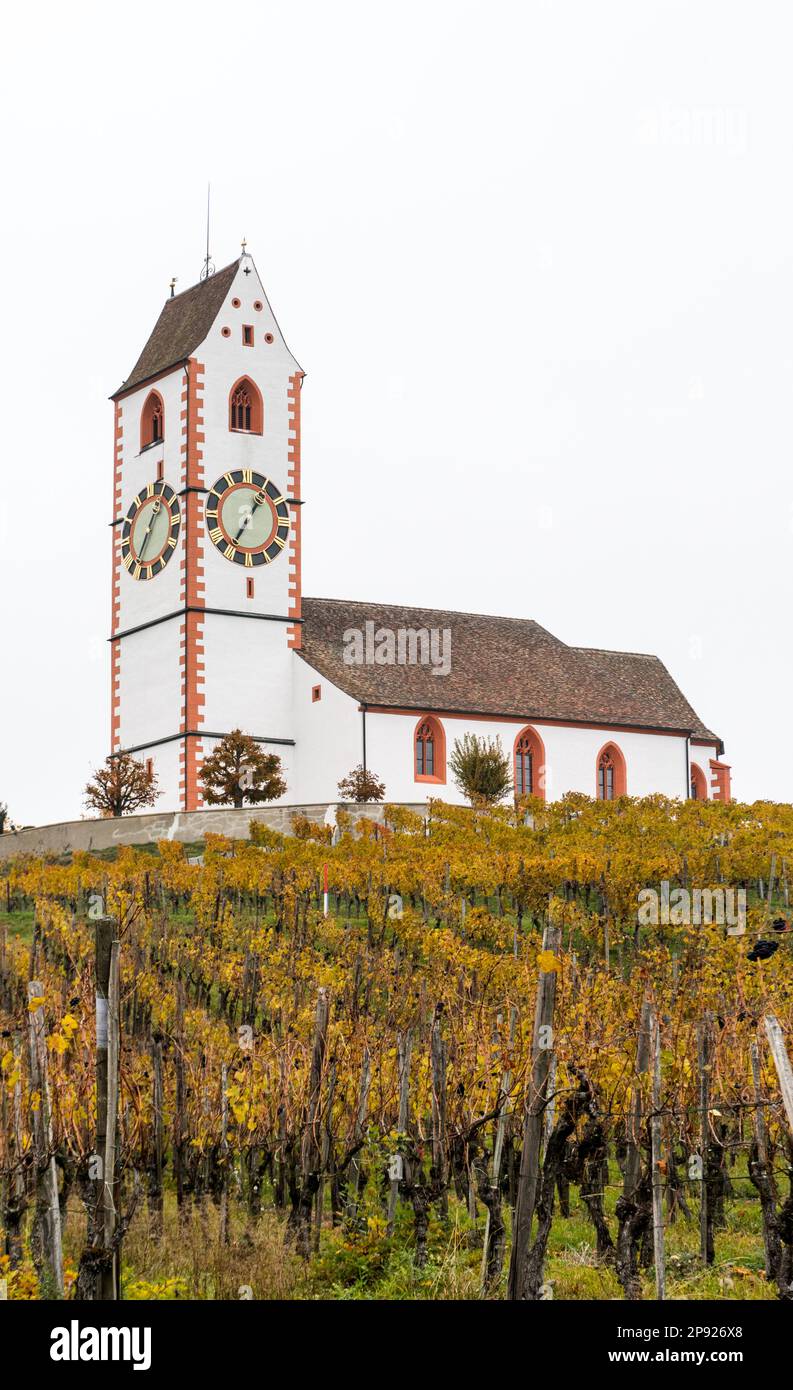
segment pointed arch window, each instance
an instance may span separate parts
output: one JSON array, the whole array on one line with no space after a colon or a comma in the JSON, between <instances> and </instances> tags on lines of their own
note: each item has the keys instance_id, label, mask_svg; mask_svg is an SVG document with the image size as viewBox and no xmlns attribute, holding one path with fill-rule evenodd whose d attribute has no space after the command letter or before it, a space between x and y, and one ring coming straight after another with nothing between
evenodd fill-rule
<instances>
[{"instance_id":1,"label":"pointed arch window","mask_svg":"<svg viewBox=\"0 0 793 1390\"><path fill-rule=\"evenodd\" d=\"M599 753L597 761L597 799L604 800L613 800L626 794L626 768L624 756L616 744L608 743Z\"/></svg>"},{"instance_id":2,"label":"pointed arch window","mask_svg":"<svg viewBox=\"0 0 793 1390\"><path fill-rule=\"evenodd\" d=\"M542 740L533 728L527 727L518 734L514 746L514 788L516 796L534 795L545 799L545 752Z\"/></svg>"},{"instance_id":3,"label":"pointed arch window","mask_svg":"<svg viewBox=\"0 0 793 1390\"><path fill-rule=\"evenodd\" d=\"M232 431L261 434L263 430L263 406L261 394L249 377L243 377L233 385L229 399L229 427Z\"/></svg>"},{"instance_id":4,"label":"pointed arch window","mask_svg":"<svg viewBox=\"0 0 793 1390\"><path fill-rule=\"evenodd\" d=\"M147 397L142 410L140 430L141 436L140 445L143 450L164 439L164 406L162 398L158 392L153 390Z\"/></svg>"},{"instance_id":5,"label":"pointed arch window","mask_svg":"<svg viewBox=\"0 0 793 1390\"><path fill-rule=\"evenodd\" d=\"M417 725L414 734L414 776L416 781L425 781L439 783L446 783L446 755L445 736L442 724L436 717L430 715L422 718Z\"/></svg>"},{"instance_id":6,"label":"pointed arch window","mask_svg":"<svg viewBox=\"0 0 793 1390\"><path fill-rule=\"evenodd\" d=\"M707 791L707 785L705 775L702 769L697 764L692 763L690 769L690 793L691 799L702 801L708 800Z\"/></svg>"}]
</instances>

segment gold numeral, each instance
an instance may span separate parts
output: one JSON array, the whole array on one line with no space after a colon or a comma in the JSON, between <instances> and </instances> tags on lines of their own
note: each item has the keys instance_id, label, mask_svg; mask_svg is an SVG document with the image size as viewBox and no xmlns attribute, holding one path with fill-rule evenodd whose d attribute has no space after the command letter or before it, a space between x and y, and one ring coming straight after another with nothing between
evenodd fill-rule
<instances>
[{"instance_id":1,"label":"gold numeral","mask_svg":"<svg viewBox=\"0 0 793 1390\"><path fill-rule=\"evenodd\" d=\"M223 533L219 527L216 527L210 530L210 538L214 544L218 544L223 538Z\"/></svg>"}]
</instances>

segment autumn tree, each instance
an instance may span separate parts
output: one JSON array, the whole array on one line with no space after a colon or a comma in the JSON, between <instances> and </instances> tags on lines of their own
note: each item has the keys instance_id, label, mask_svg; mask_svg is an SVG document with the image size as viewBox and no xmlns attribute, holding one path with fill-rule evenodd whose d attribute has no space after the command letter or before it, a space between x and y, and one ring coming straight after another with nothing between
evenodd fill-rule
<instances>
[{"instance_id":1,"label":"autumn tree","mask_svg":"<svg viewBox=\"0 0 793 1390\"><path fill-rule=\"evenodd\" d=\"M103 766L94 772L92 781L87 784L85 790L85 805L106 817L117 817L154 804L159 793L157 776L152 770L126 752L108 756Z\"/></svg>"},{"instance_id":2,"label":"autumn tree","mask_svg":"<svg viewBox=\"0 0 793 1390\"><path fill-rule=\"evenodd\" d=\"M221 740L212 753L205 759L199 775L204 787L204 800L207 805L233 805L240 809L245 802L256 803L271 801L284 794L287 789L280 758L274 754L263 752L256 740L239 730L235 729Z\"/></svg>"},{"instance_id":3,"label":"autumn tree","mask_svg":"<svg viewBox=\"0 0 793 1390\"><path fill-rule=\"evenodd\" d=\"M491 805L500 801L512 791L509 755L504 752L500 738L488 739L468 733L455 741L450 761L450 766L455 783L473 805Z\"/></svg>"},{"instance_id":4,"label":"autumn tree","mask_svg":"<svg viewBox=\"0 0 793 1390\"><path fill-rule=\"evenodd\" d=\"M385 795L385 784L370 770L360 764L338 783L338 793L343 800L357 803L364 802L382 802Z\"/></svg>"}]
</instances>

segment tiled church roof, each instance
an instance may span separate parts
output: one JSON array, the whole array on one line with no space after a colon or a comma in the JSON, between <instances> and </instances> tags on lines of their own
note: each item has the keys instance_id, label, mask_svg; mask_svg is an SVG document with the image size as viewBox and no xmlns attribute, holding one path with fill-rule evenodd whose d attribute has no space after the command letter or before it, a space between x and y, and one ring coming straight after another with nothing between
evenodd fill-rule
<instances>
[{"instance_id":1,"label":"tiled church roof","mask_svg":"<svg viewBox=\"0 0 793 1390\"><path fill-rule=\"evenodd\" d=\"M674 731L713 739L721 751L721 741L705 727L662 663L656 656L567 646L532 620L338 600L303 598L302 657L321 674L364 705L517 717L528 721L549 719L615 726L633 726ZM431 664L345 664L343 632L354 627L364 632L367 621L373 621L376 628L448 628L451 632L451 673L433 676Z\"/></svg>"},{"instance_id":2,"label":"tiled church roof","mask_svg":"<svg viewBox=\"0 0 793 1390\"><path fill-rule=\"evenodd\" d=\"M128 378L123 382L114 396L127 391L189 357L206 337L222 305L239 267L239 259L178 295L166 300L152 332Z\"/></svg>"}]
</instances>

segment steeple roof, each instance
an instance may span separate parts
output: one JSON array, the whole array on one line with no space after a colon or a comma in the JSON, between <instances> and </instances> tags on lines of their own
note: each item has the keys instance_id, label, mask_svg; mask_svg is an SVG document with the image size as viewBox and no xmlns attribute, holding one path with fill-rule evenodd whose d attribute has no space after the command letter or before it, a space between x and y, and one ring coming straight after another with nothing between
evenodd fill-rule
<instances>
[{"instance_id":1,"label":"steeple roof","mask_svg":"<svg viewBox=\"0 0 793 1390\"><path fill-rule=\"evenodd\" d=\"M240 258L178 295L166 300L154 328L129 376L113 395L113 399L188 358L205 339L217 316L239 268Z\"/></svg>"}]
</instances>

